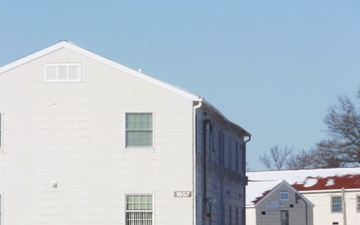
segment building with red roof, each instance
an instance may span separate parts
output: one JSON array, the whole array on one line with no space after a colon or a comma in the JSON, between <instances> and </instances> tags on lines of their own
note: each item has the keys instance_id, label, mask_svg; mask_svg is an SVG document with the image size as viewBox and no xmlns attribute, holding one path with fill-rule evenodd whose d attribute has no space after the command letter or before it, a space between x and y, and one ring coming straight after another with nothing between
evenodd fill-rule
<instances>
[{"instance_id":1,"label":"building with red roof","mask_svg":"<svg viewBox=\"0 0 360 225\"><path fill-rule=\"evenodd\" d=\"M269 182L271 183L285 181L305 198L314 205L313 214L313 224L318 225L352 225L357 224L360 219L360 168L335 168L331 169L294 170L274 171L248 172L249 182L247 189L246 199L247 211L253 205L255 205L271 191L265 184ZM248 225L253 224L260 224L258 223L248 223ZM291 212L288 217L291 219ZM261 183L264 185L257 185Z\"/></svg>"},{"instance_id":2,"label":"building with red roof","mask_svg":"<svg viewBox=\"0 0 360 225\"><path fill-rule=\"evenodd\" d=\"M313 209L314 205L306 198L287 182L285 180L269 181L265 180L263 181L249 181L247 189L246 216L246 224L251 225L313 225Z\"/></svg>"}]
</instances>

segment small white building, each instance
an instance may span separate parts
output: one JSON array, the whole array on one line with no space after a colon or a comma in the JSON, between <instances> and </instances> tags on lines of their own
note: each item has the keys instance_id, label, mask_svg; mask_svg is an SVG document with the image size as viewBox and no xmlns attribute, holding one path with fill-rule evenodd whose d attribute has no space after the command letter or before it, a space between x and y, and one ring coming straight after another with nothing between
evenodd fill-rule
<instances>
[{"instance_id":1,"label":"small white building","mask_svg":"<svg viewBox=\"0 0 360 225\"><path fill-rule=\"evenodd\" d=\"M248 172L247 174L249 178L249 184L253 181L268 181L285 180L294 188L299 192L314 205L313 213L314 225L351 225L358 224L360 220L360 168L335 168L333 169L292 170L276 171Z\"/></svg>"},{"instance_id":2,"label":"small white building","mask_svg":"<svg viewBox=\"0 0 360 225\"><path fill-rule=\"evenodd\" d=\"M246 225L313 225L313 204L303 196L295 189L285 181L278 180L276 181L255 181L249 180L249 182L246 191Z\"/></svg>"},{"instance_id":3,"label":"small white building","mask_svg":"<svg viewBox=\"0 0 360 225\"><path fill-rule=\"evenodd\" d=\"M250 140L250 133L225 118L217 109L200 97L131 69L65 41L53 45L0 68L0 225L90 224L165 225L245 224L245 187L247 180L245 173L245 154L246 142Z\"/></svg>"}]
</instances>

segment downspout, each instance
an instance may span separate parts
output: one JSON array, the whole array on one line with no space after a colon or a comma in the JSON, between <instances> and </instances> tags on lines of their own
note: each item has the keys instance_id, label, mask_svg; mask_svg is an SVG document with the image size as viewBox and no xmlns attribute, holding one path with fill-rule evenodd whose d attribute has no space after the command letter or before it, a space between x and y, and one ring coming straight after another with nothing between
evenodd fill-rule
<instances>
[{"instance_id":1,"label":"downspout","mask_svg":"<svg viewBox=\"0 0 360 225\"><path fill-rule=\"evenodd\" d=\"M306 212L305 210L306 221L306 225L308 225L308 204L306 200L302 198L299 194L296 193L295 195L296 201L296 203L298 203L298 199L301 199L305 204L305 208Z\"/></svg>"},{"instance_id":2,"label":"downspout","mask_svg":"<svg viewBox=\"0 0 360 225\"><path fill-rule=\"evenodd\" d=\"M244 148L242 152L243 156L243 158L244 162L242 166L243 166L242 170L244 173L244 184L243 199L244 205L241 210L242 210L242 216L243 214L242 220L242 224L246 224L246 191L246 187L248 183L246 173L246 143L250 142L251 140L251 135L249 135L247 140L244 143Z\"/></svg>"},{"instance_id":3,"label":"downspout","mask_svg":"<svg viewBox=\"0 0 360 225\"><path fill-rule=\"evenodd\" d=\"M249 137L248 140L247 140L243 143L247 144L246 143L251 141L251 135L247 136Z\"/></svg>"},{"instance_id":4,"label":"downspout","mask_svg":"<svg viewBox=\"0 0 360 225\"><path fill-rule=\"evenodd\" d=\"M202 141L203 153L203 210L206 209L207 193L207 149L207 128L206 130L207 125L212 121L210 119L206 119L204 120L203 121L202 133L203 135ZM203 211L203 215L204 217L204 213Z\"/></svg>"},{"instance_id":5,"label":"downspout","mask_svg":"<svg viewBox=\"0 0 360 225\"><path fill-rule=\"evenodd\" d=\"M192 169L193 175L193 185L192 189L193 197L193 225L196 225L197 214L196 213L197 205L196 198L197 200L196 185L196 161L197 137L196 129L197 125L196 110L202 107L202 98L200 98L197 105L193 106L193 171Z\"/></svg>"},{"instance_id":6,"label":"downspout","mask_svg":"<svg viewBox=\"0 0 360 225\"><path fill-rule=\"evenodd\" d=\"M249 139L245 141L244 144L243 158L245 161L245 163L243 165L243 171L246 172L246 143L250 142L251 140L251 135L249 135L248 138Z\"/></svg>"},{"instance_id":7,"label":"downspout","mask_svg":"<svg viewBox=\"0 0 360 225\"><path fill-rule=\"evenodd\" d=\"M304 199L305 204L306 208L305 206L306 212L306 214L305 212L306 216L306 225L308 225L308 204Z\"/></svg>"},{"instance_id":8,"label":"downspout","mask_svg":"<svg viewBox=\"0 0 360 225\"><path fill-rule=\"evenodd\" d=\"M341 200L342 198L342 203L343 219L343 225L347 225L347 221L346 208L345 192L345 188L342 188L342 195Z\"/></svg>"}]
</instances>

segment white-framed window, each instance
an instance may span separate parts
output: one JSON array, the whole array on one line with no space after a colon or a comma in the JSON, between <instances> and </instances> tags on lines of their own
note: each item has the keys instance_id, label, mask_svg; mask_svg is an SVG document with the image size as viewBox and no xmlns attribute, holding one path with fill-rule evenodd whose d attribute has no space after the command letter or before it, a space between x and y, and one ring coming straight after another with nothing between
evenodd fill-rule
<instances>
[{"instance_id":1,"label":"white-framed window","mask_svg":"<svg viewBox=\"0 0 360 225\"><path fill-rule=\"evenodd\" d=\"M45 82L81 82L81 64L79 63L47 63L49 64L45 64L45 74L44 78Z\"/></svg>"},{"instance_id":2,"label":"white-framed window","mask_svg":"<svg viewBox=\"0 0 360 225\"><path fill-rule=\"evenodd\" d=\"M338 212L342 212L342 197L340 196L331 196L331 212L335 213Z\"/></svg>"},{"instance_id":3,"label":"white-framed window","mask_svg":"<svg viewBox=\"0 0 360 225\"><path fill-rule=\"evenodd\" d=\"M357 195L356 198L357 213L358 212L360 212L360 195Z\"/></svg>"},{"instance_id":4,"label":"white-framed window","mask_svg":"<svg viewBox=\"0 0 360 225\"><path fill-rule=\"evenodd\" d=\"M153 145L153 114L151 113L126 113L126 147L152 147Z\"/></svg>"},{"instance_id":5,"label":"white-framed window","mask_svg":"<svg viewBox=\"0 0 360 225\"><path fill-rule=\"evenodd\" d=\"M289 199L289 193L287 192L280 192L280 200L283 201L288 201Z\"/></svg>"},{"instance_id":6,"label":"white-framed window","mask_svg":"<svg viewBox=\"0 0 360 225\"><path fill-rule=\"evenodd\" d=\"M125 224L128 225L152 225L153 223L154 202L153 195L151 194L126 194L126 210L125 215L126 213L125 220L126 218Z\"/></svg>"}]
</instances>

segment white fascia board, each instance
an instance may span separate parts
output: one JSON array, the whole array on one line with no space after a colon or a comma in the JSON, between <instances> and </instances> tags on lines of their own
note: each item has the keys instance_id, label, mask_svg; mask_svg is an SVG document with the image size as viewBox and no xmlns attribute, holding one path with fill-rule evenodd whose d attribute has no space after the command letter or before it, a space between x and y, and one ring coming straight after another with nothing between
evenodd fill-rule
<instances>
[{"instance_id":1,"label":"white fascia board","mask_svg":"<svg viewBox=\"0 0 360 225\"><path fill-rule=\"evenodd\" d=\"M27 63L41 57L53 52L62 48L65 41L62 41L58 43L41 50L29 55L22 58L13 62L0 67L0 74L13 69L17 67Z\"/></svg>"},{"instance_id":2,"label":"white fascia board","mask_svg":"<svg viewBox=\"0 0 360 225\"><path fill-rule=\"evenodd\" d=\"M284 180L282 181L275 187L265 196L258 202L255 205L255 206L258 205L271 195L273 193L284 185L286 186L293 191L293 192L298 194L303 200L307 202L307 204L311 205L313 208L314 206L315 205L306 198L298 191L287 182Z\"/></svg>"},{"instance_id":3,"label":"white fascia board","mask_svg":"<svg viewBox=\"0 0 360 225\"><path fill-rule=\"evenodd\" d=\"M6 65L0 68L0 74L15 68L36 59L46 55L63 48L69 49L85 56L99 62L114 68L115 69L122 71L139 79L150 83L171 92L186 98L192 101L202 101L202 98L182 89L169 84L129 68L118 63L96 54L82 48L70 42L66 41L61 41L57 43L44 49L29 55L25 57Z\"/></svg>"},{"instance_id":4,"label":"white fascia board","mask_svg":"<svg viewBox=\"0 0 360 225\"><path fill-rule=\"evenodd\" d=\"M195 95L169 84L137 71L129 68L118 63L86 50L68 42L65 42L65 47L69 49L79 53L94 60L124 72L133 76L139 79L150 83L169 91L189 99L193 101L198 101L201 99L200 97Z\"/></svg>"},{"instance_id":5,"label":"white fascia board","mask_svg":"<svg viewBox=\"0 0 360 225\"><path fill-rule=\"evenodd\" d=\"M342 191L342 189L327 189L323 190L312 190L298 191L304 195L307 194L324 194L328 193L330 194L337 193L341 193ZM360 192L360 188L356 188L348 189L350 188L346 188L343 190L347 193L352 192Z\"/></svg>"},{"instance_id":6,"label":"white fascia board","mask_svg":"<svg viewBox=\"0 0 360 225\"><path fill-rule=\"evenodd\" d=\"M270 196L271 196L272 193L276 191L275 190L279 188L281 185L282 183L283 185L284 181L279 181L278 185L277 183L275 187L273 187L273 189L266 194L261 200L260 198L260 202L259 200L255 205L256 206L258 205Z\"/></svg>"}]
</instances>

